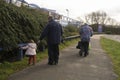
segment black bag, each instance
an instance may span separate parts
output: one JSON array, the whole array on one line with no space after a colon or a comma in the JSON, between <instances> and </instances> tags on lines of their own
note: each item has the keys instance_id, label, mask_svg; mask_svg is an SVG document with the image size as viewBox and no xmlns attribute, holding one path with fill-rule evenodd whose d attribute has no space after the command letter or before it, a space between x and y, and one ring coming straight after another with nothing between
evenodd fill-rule
<instances>
[{"instance_id":1,"label":"black bag","mask_svg":"<svg viewBox=\"0 0 120 80\"><path fill-rule=\"evenodd\" d=\"M81 41L78 41L78 43L76 47L77 49L81 49L82 44Z\"/></svg>"}]
</instances>

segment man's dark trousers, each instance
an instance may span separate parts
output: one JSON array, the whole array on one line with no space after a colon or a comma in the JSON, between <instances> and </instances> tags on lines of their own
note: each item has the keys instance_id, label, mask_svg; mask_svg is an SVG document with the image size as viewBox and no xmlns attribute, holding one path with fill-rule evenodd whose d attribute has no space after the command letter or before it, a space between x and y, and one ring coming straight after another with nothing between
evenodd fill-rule
<instances>
[{"instance_id":1,"label":"man's dark trousers","mask_svg":"<svg viewBox=\"0 0 120 80\"><path fill-rule=\"evenodd\" d=\"M55 64L53 63L57 64L58 63L59 55L59 44L49 44L48 47L48 58L49 56L48 61L49 64Z\"/></svg>"}]
</instances>

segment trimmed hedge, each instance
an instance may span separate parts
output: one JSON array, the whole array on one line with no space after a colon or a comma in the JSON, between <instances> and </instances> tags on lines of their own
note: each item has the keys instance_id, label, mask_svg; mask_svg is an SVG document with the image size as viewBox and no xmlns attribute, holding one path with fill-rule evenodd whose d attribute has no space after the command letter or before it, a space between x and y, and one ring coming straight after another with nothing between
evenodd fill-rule
<instances>
[{"instance_id":1,"label":"trimmed hedge","mask_svg":"<svg viewBox=\"0 0 120 80\"><path fill-rule=\"evenodd\" d=\"M47 21L47 14L44 13L39 10L31 9L27 7L18 7L12 4L8 4L1 0L0 1L0 49L2 46L3 50L0 55L0 57L4 58L8 58L5 55L7 54L8 56L8 53L12 55L13 53L14 55L13 50L15 50L18 44L21 43L28 41L30 39L32 39L36 41L38 40L38 37L36 36L39 36L44 26L46 25Z\"/></svg>"}]
</instances>

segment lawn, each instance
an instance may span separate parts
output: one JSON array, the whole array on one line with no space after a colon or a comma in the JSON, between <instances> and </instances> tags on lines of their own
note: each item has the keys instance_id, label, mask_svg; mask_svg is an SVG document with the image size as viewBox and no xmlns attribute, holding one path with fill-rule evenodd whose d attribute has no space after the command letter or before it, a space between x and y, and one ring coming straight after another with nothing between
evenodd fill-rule
<instances>
[{"instance_id":1,"label":"lawn","mask_svg":"<svg viewBox=\"0 0 120 80\"><path fill-rule=\"evenodd\" d=\"M107 39L103 37L102 36L100 40L102 47L110 57L113 63L113 67L115 72L118 76L118 79L116 80L120 80L120 42L112 41L114 40Z\"/></svg>"}]
</instances>

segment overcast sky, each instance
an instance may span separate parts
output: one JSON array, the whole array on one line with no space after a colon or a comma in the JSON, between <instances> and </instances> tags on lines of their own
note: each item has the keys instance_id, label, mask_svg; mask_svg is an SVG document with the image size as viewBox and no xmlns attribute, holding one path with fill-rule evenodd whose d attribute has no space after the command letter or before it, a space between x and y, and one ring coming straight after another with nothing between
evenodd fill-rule
<instances>
[{"instance_id":1,"label":"overcast sky","mask_svg":"<svg viewBox=\"0 0 120 80\"><path fill-rule=\"evenodd\" d=\"M38 5L39 6L43 8L46 8L56 10L56 12L65 16L67 16L67 12L66 9L70 10L69 11L69 17L74 18L72 19L77 19L77 17L82 17L87 14L92 12L95 11L101 10L106 12L110 17L115 19L120 22L120 4L119 0L24 0L27 1L29 3L33 3Z\"/></svg>"}]
</instances>

